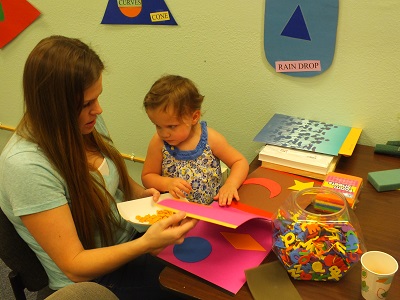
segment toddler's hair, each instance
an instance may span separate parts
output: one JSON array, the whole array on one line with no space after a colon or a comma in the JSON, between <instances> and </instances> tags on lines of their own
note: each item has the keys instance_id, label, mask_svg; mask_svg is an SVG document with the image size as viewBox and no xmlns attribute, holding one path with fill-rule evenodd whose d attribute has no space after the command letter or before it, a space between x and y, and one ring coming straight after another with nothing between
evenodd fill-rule
<instances>
[{"instance_id":1,"label":"toddler's hair","mask_svg":"<svg viewBox=\"0 0 400 300\"><path fill-rule=\"evenodd\" d=\"M146 95L143 103L145 110L161 109L165 112L171 108L178 118L181 118L190 114L197 110L201 110L201 106L204 98L204 96L200 94L195 84L190 79L177 75L164 75L154 83L149 91Z\"/></svg>"}]
</instances>

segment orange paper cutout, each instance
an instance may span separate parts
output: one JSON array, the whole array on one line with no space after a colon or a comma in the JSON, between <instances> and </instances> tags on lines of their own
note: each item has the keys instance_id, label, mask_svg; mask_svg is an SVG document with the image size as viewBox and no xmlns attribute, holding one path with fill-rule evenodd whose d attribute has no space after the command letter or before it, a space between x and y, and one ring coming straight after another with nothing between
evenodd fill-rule
<instances>
[{"instance_id":1,"label":"orange paper cutout","mask_svg":"<svg viewBox=\"0 0 400 300\"><path fill-rule=\"evenodd\" d=\"M242 250L264 251L266 251L267 250L252 237L248 234L244 234L225 232L221 232L221 233L232 245L234 247L237 249Z\"/></svg>"},{"instance_id":2,"label":"orange paper cutout","mask_svg":"<svg viewBox=\"0 0 400 300\"><path fill-rule=\"evenodd\" d=\"M243 185L248 184L257 184L265 187L266 188L270 191L270 198L272 198L280 194L281 190L281 188L280 184L273 180L266 178L247 178L243 183Z\"/></svg>"}]
</instances>

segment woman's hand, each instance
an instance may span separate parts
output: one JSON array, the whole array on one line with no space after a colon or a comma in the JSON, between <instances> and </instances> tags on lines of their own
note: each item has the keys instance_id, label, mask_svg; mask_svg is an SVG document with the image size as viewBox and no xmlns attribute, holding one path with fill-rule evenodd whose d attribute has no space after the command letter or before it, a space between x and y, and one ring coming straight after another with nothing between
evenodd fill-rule
<instances>
[{"instance_id":1,"label":"woman's hand","mask_svg":"<svg viewBox=\"0 0 400 300\"><path fill-rule=\"evenodd\" d=\"M157 190L153 188L148 188L150 189L145 189L143 192L143 196L140 198L150 197L148 196L153 196L153 201L156 202L158 201L160 196L160 192Z\"/></svg>"},{"instance_id":2,"label":"woman's hand","mask_svg":"<svg viewBox=\"0 0 400 300\"><path fill-rule=\"evenodd\" d=\"M179 212L166 219L161 220L152 225L140 239L144 239L149 248L149 252L155 255L157 254L168 245L177 244L183 243L186 233L192 229L197 224L198 220L189 218L186 218L186 214L183 212Z\"/></svg>"},{"instance_id":3,"label":"woman's hand","mask_svg":"<svg viewBox=\"0 0 400 300\"><path fill-rule=\"evenodd\" d=\"M130 194L130 199L138 199L147 197L152 196L154 201L157 202L160 196L160 192L157 189L153 188L146 189L140 185L130 177L129 176Z\"/></svg>"}]
</instances>

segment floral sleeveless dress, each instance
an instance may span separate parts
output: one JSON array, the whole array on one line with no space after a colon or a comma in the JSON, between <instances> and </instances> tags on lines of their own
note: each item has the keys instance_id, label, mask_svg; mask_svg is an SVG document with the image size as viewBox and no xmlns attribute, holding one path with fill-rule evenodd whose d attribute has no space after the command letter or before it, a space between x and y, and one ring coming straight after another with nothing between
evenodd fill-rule
<instances>
[{"instance_id":1,"label":"floral sleeveless dress","mask_svg":"<svg viewBox=\"0 0 400 300\"><path fill-rule=\"evenodd\" d=\"M165 142L163 147L162 176L177 178L181 178L189 182L192 187L192 191L185 196L189 201L204 204L210 204L213 202L213 198L218 192L221 186L222 180L222 176L220 162L218 158L214 156L208 143L208 134L206 122L202 121L201 126L202 131L200 139L196 149L188 151L181 151L176 147L172 146Z\"/></svg>"}]
</instances>

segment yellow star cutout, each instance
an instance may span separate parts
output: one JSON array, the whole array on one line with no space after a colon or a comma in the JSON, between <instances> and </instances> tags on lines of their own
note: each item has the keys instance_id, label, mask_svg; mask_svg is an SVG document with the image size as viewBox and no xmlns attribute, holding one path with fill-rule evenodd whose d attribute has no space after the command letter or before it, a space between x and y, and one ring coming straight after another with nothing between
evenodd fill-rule
<instances>
[{"instance_id":1,"label":"yellow star cutout","mask_svg":"<svg viewBox=\"0 0 400 300\"><path fill-rule=\"evenodd\" d=\"M288 188L289 189L298 191L308 188L310 188L314 186L314 182L306 182L306 183L298 181L299 180L295 180L294 179L295 185Z\"/></svg>"}]
</instances>

